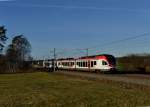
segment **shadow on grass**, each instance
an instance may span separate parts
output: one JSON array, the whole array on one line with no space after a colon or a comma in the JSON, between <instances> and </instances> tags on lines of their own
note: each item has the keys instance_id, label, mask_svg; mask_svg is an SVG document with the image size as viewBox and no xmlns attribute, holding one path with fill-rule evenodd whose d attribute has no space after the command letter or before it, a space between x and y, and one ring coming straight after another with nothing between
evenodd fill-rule
<instances>
[{"instance_id":1,"label":"shadow on grass","mask_svg":"<svg viewBox=\"0 0 150 107\"><path fill-rule=\"evenodd\" d=\"M141 69L142 70L117 70L113 72L110 73L114 74L145 74L150 75L150 71L146 71Z\"/></svg>"},{"instance_id":2,"label":"shadow on grass","mask_svg":"<svg viewBox=\"0 0 150 107\"><path fill-rule=\"evenodd\" d=\"M50 73L54 71L50 69L43 69L45 68L41 69L34 69L30 68L32 69L23 69L22 71L22 69L14 71L15 72L7 71L1 71L0 69L0 74L18 74L25 73L29 73L42 72L46 72Z\"/></svg>"}]
</instances>

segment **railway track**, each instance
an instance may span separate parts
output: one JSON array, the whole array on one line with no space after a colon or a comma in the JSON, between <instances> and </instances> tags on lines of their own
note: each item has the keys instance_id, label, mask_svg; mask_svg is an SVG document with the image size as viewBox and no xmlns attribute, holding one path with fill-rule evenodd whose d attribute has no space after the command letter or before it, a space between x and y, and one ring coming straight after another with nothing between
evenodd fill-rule
<instances>
[{"instance_id":1,"label":"railway track","mask_svg":"<svg viewBox=\"0 0 150 107\"><path fill-rule=\"evenodd\" d=\"M138 85L146 86L150 87L150 75L142 74L100 74L85 72L65 71L57 71L54 73L62 74L70 76L80 77L87 78L93 80L106 80L114 82L120 82L129 84Z\"/></svg>"}]
</instances>

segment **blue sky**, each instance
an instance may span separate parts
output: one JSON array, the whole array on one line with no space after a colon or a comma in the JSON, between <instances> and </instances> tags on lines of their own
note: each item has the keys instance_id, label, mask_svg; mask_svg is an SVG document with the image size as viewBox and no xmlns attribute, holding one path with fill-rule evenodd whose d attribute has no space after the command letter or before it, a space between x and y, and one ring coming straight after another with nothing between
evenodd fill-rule
<instances>
[{"instance_id":1,"label":"blue sky","mask_svg":"<svg viewBox=\"0 0 150 107\"><path fill-rule=\"evenodd\" d=\"M83 50L78 51L72 49L85 48L96 46L96 48L89 50L89 54L98 54L107 53L112 54L116 56L120 56L125 55L131 53L150 53L150 35L133 40L126 41L121 43L112 44L107 46L102 46L103 44L122 39L150 32L149 28L150 28L150 0L12 0L8 1L4 0L0 0L0 25L4 25L8 30L7 34L10 39L15 35L20 34L24 34L32 44L32 55L35 57L48 57L53 54L49 52L55 47L57 51L61 51L64 49L66 49L64 53L59 55L59 57L64 56L74 56L83 55L87 52Z\"/></svg>"}]
</instances>

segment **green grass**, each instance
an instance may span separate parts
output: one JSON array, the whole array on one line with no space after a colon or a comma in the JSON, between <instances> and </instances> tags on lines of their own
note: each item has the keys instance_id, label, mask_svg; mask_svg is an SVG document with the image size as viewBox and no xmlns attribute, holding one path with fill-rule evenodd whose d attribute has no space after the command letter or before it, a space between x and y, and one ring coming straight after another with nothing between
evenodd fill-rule
<instances>
[{"instance_id":1,"label":"green grass","mask_svg":"<svg viewBox=\"0 0 150 107\"><path fill-rule=\"evenodd\" d=\"M0 107L129 107L142 106L146 106L150 105L150 91L144 91L136 89L126 89L110 83L109 84L97 81L92 81L84 79L71 77L57 74L53 73L42 73L39 72L35 73L13 74L4 74L0 75Z\"/></svg>"}]
</instances>

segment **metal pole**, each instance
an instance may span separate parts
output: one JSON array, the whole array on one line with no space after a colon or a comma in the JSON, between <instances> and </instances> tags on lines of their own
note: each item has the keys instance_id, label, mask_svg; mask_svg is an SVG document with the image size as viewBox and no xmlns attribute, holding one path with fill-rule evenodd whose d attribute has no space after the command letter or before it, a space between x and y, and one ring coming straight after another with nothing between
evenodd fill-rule
<instances>
[{"instance_id":1,"label":"metal pole","mask_svg":"<svg viewBox=\"0 0 150 107\"><path fill-rule=\"evenodd\" d=\"M55 73L55 64L56 56L56 52L55 51L56 51L54 47L54 71Z\"/></svg>"},{"instance_id":2,"label":"metal pole","mask_svg":"<svg viewBox=\"0 0 150 107\"><path fill-rule=\"evenodd\" d=\"M86 51L86 55L88 58L89 49L87 47Z\"/></svg>"}]
</instances>

